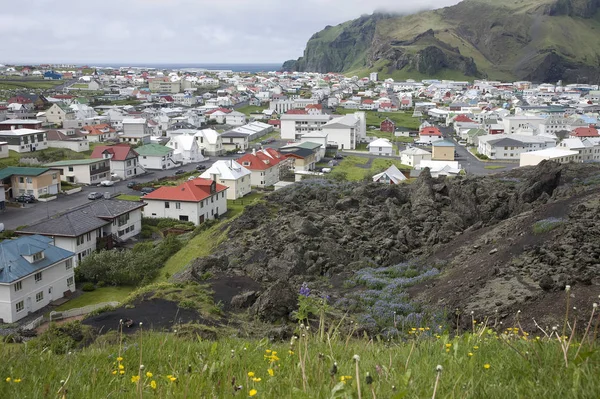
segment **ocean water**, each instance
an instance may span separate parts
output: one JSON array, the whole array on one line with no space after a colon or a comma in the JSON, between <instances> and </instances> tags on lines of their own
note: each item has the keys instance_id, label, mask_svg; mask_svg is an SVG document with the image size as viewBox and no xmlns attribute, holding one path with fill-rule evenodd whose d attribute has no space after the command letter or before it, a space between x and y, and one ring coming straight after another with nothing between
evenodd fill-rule
<instances>
[{"instance_id":1,"label":"ocean water","mask_svg":"<svg viewBox=\"0 0 600 399\"><path fill-rule=\"evenodd\" d=\"M128 64L120 63L104 63L100 64L94 64L89 66L118 68L125 67L133 67L152 68L160 70L200 70L219 71L248 72L252 73L261 72L277 71L281 69L283 63L254 64L250 63L209 63L187 64L181 63L163 64L141 63L132 63Z\"/></svg>"}]
</instances>

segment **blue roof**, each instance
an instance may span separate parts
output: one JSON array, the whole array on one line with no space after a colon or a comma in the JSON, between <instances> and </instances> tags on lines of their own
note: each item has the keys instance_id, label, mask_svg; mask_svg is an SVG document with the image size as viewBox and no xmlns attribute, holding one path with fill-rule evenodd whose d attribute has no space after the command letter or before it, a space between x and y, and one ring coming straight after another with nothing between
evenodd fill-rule
<instances>
[{"instance_id":1,"label":"blue roof","mask_svg":"<svg viewBox=\"0 0 600 399\"><path fill-rule=\"evenodd\" d=\"M39 235L33 235L31 236L25 236L0 242L0 283L9 284L54 264L74 256L74 253L52 245L53 239ZM44 258L34 263L28 261L22 256L29 256L44 251Z\"/></svg>"}]
</instances>

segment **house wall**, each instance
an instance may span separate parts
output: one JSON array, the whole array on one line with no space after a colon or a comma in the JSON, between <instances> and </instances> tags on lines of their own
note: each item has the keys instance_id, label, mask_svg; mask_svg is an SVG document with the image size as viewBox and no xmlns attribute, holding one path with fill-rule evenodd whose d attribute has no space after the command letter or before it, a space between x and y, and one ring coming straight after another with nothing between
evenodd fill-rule
<instances>
[{"instance_id":1,"label":"house wall","mask_svg":"<svg viewBox=\"0 0 600 399\"><path fill-rule=\"evenodd\" d=\"M48 147L53 148L65 148L77 152L89 151L89 140L67 141L50 141L50 139L47 143Z\"/></svg>"},{"instance_id":2,"label":"house wall","mask_svg":"<svg viewBox=\"0 0 600 399\"><path fill-rule=\"evenodd\" d=\"M98 229L84 234L78 237L66 237L56 236L54 237L55 245L56 246L75 253L74 261L75 267L79 264L83 258L97 250L97 239L101 234L102 229Z\"/></svg>"},{"instance_id":3,"label":"house wall","mask_svg":"<svg viewBox=\"0 0 600 399\"><path fill-rule=\"evenodd\" d=\"M234 137L236 138L228 137L224 137L222 142L223 148L227 151L238 150L242 150L244 151L248 149L248 138L246 137Z\"/></svg>"},{"instance_id":4,"label":"house wall","mask_svg":"<svg viewBox=\"0 0 600 399\"><path fill-rule=\"evenodd\" d=\"M38 199L40 195L47 194L57 194L60 190L59 170L51 170L39 176L12 176L11 179L12 193L13 197L23 194L29 194L33 195Z\"/></svg>"},{"instance_id":5,"label":"house wall","mask_svg":"<svg viewBox=\"0 0 600 399\"><path fill-rule=\"evenodd\" d=\"M123 123L123 134L124 136L133 137L142 137L147 135L150 134L146 132L147 128L145 123Z\"/></svg>"},{"instance_id":6,"label":"house wall","mask_svg":"<svg viewBox=\"0 0 600 399\"><path fill-rule=\"evenodd\" d=\"M420 133L419 137L419 141L422 143L432 143L436 141L439 141L443 139L443 137L439 136L421 135Z\"/></svg>"},{"instance_id":7,"label":"house wall","mask_svg":"<svg viewBox=\"0 0 600 399\"><path fill-rule=\"evenodd\" d=\"M414 155L402 154L401 157L401 163L410 166L415 167L419 165L421 161L421 160L425 160L429 161L433 158L431 154L421 155Z\"/></svg>"},{"instance_id":8,"label":"house wall","mask_svg":"<svg viewBox=\"0 0 600 399\"><path fill-rule=\"evenodd\" d=\"M330 128L324 127L322 130L324 134L328 134L328 143L337 144L339 150L343 150L350 149L354 150L356 147L356 130L354 127L342 128Z\"/></svg>"},{"instance_id":9,"label":"house wall","mask_svg":"<svg viewBox=\"0 0 600 399\"><path fill-rule=\"evenodd\" d=\"M46 131L42 133L34 133L22 135L11 135L8 133L4 134L0 134L0 141L7 142L8 144L8 149L20 153L26 153L31 152L37 150L43 150L48 148L47 142L47 138ZM42 135L41 140L39 135Z\"/></svg>"},{"instance_id":10,"label":"house wall","mask_svg":"<svg viewBox=\"0 0 600 399\"><path fill-rule=\"evenodd\" d=\"M369 153L374 155L389 156L393 155L393 148L392 146L388 147L375 147L371 146L373 147L369 147Z\"/></svg>"},{"instance_id":11,"label":"house wall","mask_svg":"<svg viewBox=\"0 0 600 399\"><path fill-rule=\"evenodd\" d=\"M213 219L227 212L227 196L225 190L199 202L168 201L160 200L143 200L147 204L144 210L144 216L152 218L167 218L180 219L181 216L187 216L188 220L197 225L201 224L201 216L204 216L204 220L208 220ZM169 203L169 207L166 209L166 203Z\"/></svg>"},{"instance_id":12,"label":"house wall","mask_svg":"<svg viewBox=\"0 0 600 399\"><path fill-rule=\"evenodd\" d=\"M69 291L73 292L75 290L74 275L74 257L70 258L72 265L69 270L66 267L66 261L62 261L41 270L42 274L42 280L38 282L35 281L35 274L32 274L20 280L15 281L10 284L0 284L0 318L7 323L13 323L27 316L29 313L34 312L46 306L51 302L64 296L64 292ZM18 313L16 310L16 304L23 301L24 309ZM21 282L22 289L15 293L14 286L17 281ZM36 301L36 294L43 291L43 298L40 302ZM69 286L66 279L73 278L73 283Z\"/></svg>"},{"instance_id":13,"label":"house wall","mask_svg":"<svg viewBox=\"0 0 600 399\"><path fill-rule=\"evenodd\" d=\"M227 115L226 118L226 122L228 125L237 126L241 126L245 124L246 123L246 119L245 115Z\"/></svg>"},{"instance_id":14,"label":"house wall","mask_svg":"<svg viewBox=\"0 0 600 399\"><path fill-rule=\"evenodd\" d=\"M177 166L173 161L173 155L167 156L146 156L140 155L139 160L140 164L146 169L158 169L160 170L165 169L169 169L173 168Z\"/></svg>"},{"instance_id":15,"label":"house wall","mask_svg":"<svg viewBox=\"0 0 600 399\"><path fill-rule=\"evenodd\" d=\"M455 147L437 146L434 145L432 151L432 159L435 160L445 160L454 161L454 155Z\"/></svg>"},{"instance_id":16,"label":"house wall","mask_svg":"<svg viewBox=\"0 0 600 399\"><path fill-rule=\"evenodd\" d=\"M117 161L111 160L110 163L111 173L116 173L122 180L132 178L138 175L143 173L143 169L138 165L138 161L137 157L133 157L124 161Z\"/></svg>"},{"instance_id":17,"label":"house wall","mask_svg":"<svg viewBox=\"0 0 600 399\"><path fill-rule=\"evenodd\" d=\"M537 165L544 160L551 160L560 163L567 163L575 161L576 155L571 155L559 157L554 157L544 156L538 155L534 153L529 153L525 152L520 155L520 160L519 167L528 166L533 166Z\"/></svg>"},{"instance_id":18,"label":"house wall","mask_svg":"<svg viewBox=\"0 0 600 399\"><path fill-rule=\"evenodd\" d=\"M265 170L261 170L251 171L251 186L266 187L271 186L279 181L279 169L277 165L272 167Z\"/></svg>"},{"instance_id":19,"label":"house wall","mask_svg":"<svg viewBox=\"0 0 600 399\"><path fill-rule=\"evenodd\" d=\"M137 235L141 232L142 209L136 209L118 217L114 219L112 223L109 227L109 234L113 234L122 240L126 240ZM128 219L123 223L119 218Z\"/></svg>"},{"instance_id":20,"label":"house wall","mask_svg":"<svg viewBox=\"0 0 600 399\"><path fill-rule=\"evenodd\" d=\"M9 157L9 151L8 144L0 144L0 158L5 158Z\"/></svg>"}]
</instances>

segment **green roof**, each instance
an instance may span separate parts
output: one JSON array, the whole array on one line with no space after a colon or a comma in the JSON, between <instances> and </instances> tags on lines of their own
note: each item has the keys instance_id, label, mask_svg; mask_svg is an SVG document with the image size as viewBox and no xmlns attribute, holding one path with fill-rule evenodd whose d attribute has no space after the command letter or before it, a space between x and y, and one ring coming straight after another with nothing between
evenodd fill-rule
<instances>
[{"instance_id":1,"label":"green roof","mask_svg":"<svg viewBox=\"0 0 600 399\"><path fill-rule=\"evenodd\" d=\"M440 140L442 141L434 141L432 144L432 146L437 147L455 147L455 144L449 141L445 140Z\"/></svg>"},{"instance_id":2,"label":"green roof","mask_svg":"<svg viewBox=\"0 0 600 399\"><path fill-rule=\"evenodd\" d=\"M25 176L38 176L48 171L48 168L23 167L17 167L11 166L0 170L0 180L14 175Z\"/></svg>"},{"instance_id":3,"label":"green roof","mask_svg":"<svg viewBox=\"0 0 600 399\"><path fill-rule=\"evenodd\" d=\"M104 161L104 159L78 159L76 160L69 160L59 161L51 163L46 164L43 166L52 167L66 166L77 165L84 165L91 164Z\"/></svg>"},{"instance_id":4,"label":"green roof","mask_svg":"<svg viewBox=\"0 0 600 399\"><path fill-rule=\"evenodd\" d=\"M487 134L487 132L485 130L481 129L476 129L476 128L474 129L470 129L467 131L467 135L472 136L488 135Z\"/></svg>"},{"instance_id":5,"label":"green roof","mask_svg":"<svg viewBox=\"0 0 600 399\"><path fill-rule=\"evenodd\" d=\"M147 144L149 145L140 146L134 150L141 156L165 156L169 154L169 153L173 151L172 149L158 144Z\"/></svg>"}]
</instances>

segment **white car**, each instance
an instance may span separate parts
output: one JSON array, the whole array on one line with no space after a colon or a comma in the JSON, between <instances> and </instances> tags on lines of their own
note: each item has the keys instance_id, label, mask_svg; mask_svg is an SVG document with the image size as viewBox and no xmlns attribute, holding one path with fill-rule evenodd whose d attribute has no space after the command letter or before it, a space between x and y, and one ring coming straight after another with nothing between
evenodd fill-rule
<instances>
[{"instance_id":1,"label":"white car","mask_svg":"<svg viewBox=\"0 0 600 399\"><path fill-rule=\"evenodd\" d=\"M466 146L467 144L467 142L463 140L459 140L461 141L458 141L458 144L462 146Z\"/></svg>"},{"instance_id":2,"label":"white car","mask_svg":"<svg viewBox=\"0 0 600 399\"><path fill-rule=\"evenodd\" d=\"M114 185L114 181L109 180L105 180L100 182L100 186L105 186L107 187L112 186Z\"/></svg>"}]
</instances>

